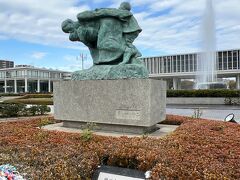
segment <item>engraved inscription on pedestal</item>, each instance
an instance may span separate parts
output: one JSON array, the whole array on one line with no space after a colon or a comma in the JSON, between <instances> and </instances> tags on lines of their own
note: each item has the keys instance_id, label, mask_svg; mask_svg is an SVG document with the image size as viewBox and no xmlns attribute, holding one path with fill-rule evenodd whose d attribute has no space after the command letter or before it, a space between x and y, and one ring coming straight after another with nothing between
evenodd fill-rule
<instances>
[{"instance_id":1,"label":"engraved inscription on pedestal","mask_svg":"<svg viewBox=\"0 0 240 180\"><path fill-rule=\"evenodd\" d=\"M140 111L136 110L116 110L116 111L115 115L116 119L122 119L135 120L139 120L141 119L141 115Z\"/></svg>"}]
</instances>

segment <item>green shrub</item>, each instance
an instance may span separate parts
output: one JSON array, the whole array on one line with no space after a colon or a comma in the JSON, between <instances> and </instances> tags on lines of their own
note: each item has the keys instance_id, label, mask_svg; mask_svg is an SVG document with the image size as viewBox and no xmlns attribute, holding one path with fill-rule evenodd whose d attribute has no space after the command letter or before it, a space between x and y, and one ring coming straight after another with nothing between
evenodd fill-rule
<instances>
[{"instance_id":1,"label":"green shrub","mask_svg":"<svg viewBox=\"0 0 240 180\"><path fill-rule=\"evenodd\" d=\"M50 107L49 107L46 105L38 105L38 111L40 115L43 115L50 112L51 111Z\"/></svg>"},{"instance_id":2,"label":"green shrub","mask_svg":"<svg viewBox=\"0 0 240 180\"><path fill-rule=\"evenodd\" d=\"M34 115L38 114L38 110L39 110L37 106L32 106L28 108L29 113L33 116L36 116Z\"/></svg>"},{"instance_id":3,"label":"green shrub","mask_svg":"<svg viewBox=\"0 0 240 180\"><path fill-rule=\"evenodd\" d=\"M82 128L83 130L81 134L81 139L86 142L92 139L93 135L93 130L97 127L96 123L90 122L88 123L84 126Z\"/></svg>"},{"instance_id":4,"label":"green shrub","mask_svg":"<svg viewBox=\"0 0 240 180\"><path fill-rule=\"evenodd\" d=\"M220 89L218 90L168 90L167 93L167 97L240 97L240 90L224 90Z\"/></svg>"},{"instance_id":5,"label":"green shrub","mask_svg":"<svg viewBox=\"0 0 240 180\"><path fill-rule=\"evenodd\" d=\"M86 142L92 139L93 135L93 131L88 129L84 129L81 134L81 139Z\"/></svg>"},{"instance_id":6,"label":"green shrub","mask_svg":"<svg viewBox=\"0 0 240 180\"><path fill-rule=\"evenodd\" d=\"M34 116L37 115L43 115L49 112L50 112L51 109L46 105L34 105L30 107L29 106L28 110L30 114Z\"/></svg>"},{"instance_id":7,"label":"green shrub","mask_svg":"<svg viewBox=\"0 0 240 180\"><path fill-rule=\"evenodd\" d=\"M31 115L32 116L39 115L43 115L49 112L50 112L51 109L45 105L40 105L28 107L24 104L14 103L1 103L0 106L0 117L12 117L27 116Z\"/></svg>"},{"instance_id":8,"label":"green shrub","mask_svg":"<svg viewBox=\"0 0 240 180\"><path fill-rule=\"evenodd\" d=\"M27 110L26 105L22 104L13 104L4 103L0 104L0 113L2 117L15 117L23 115L25 115L25 114Z\"/></svg>"}]
</instances>

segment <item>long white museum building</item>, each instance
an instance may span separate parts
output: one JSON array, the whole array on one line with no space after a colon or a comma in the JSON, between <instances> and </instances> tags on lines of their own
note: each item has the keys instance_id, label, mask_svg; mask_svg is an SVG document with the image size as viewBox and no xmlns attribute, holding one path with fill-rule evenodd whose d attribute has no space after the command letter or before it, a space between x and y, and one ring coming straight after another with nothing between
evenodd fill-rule
<instances>
[{"instance_id":1,"label":"long white museum building","mask_svg":"<svg viewBox=\"0 0 240 180\"><path fill-rule=\"evenodd\" d=\"M190 54L182 54L162 56L152 57L146 57L142 58L146 66L149 71L151 79L152 78L167 80L168 88L177 89L181 89L180 84L181 80L188 79L195 79L196 73L198 68L197 66L199 59L199 53L192 53ZM236 78L236 88L240 90L240 49L236 49L232 50L225 50L216 52L217 66L217 78Z\"/></svg>"},{"instance_id":2,"label":"long white museum building","mask_svg":"<svg viewBox=\"0 0 240 180\"><path fill-rule=\"evenodd\" d=\"M57 70L43 68L39 68L27 65L18 65L14 67L0 69L0 93L24 93L28 92L33 93L39 93L52 92L53 90L53 81L57 81L66 80L70 79L71 73Z\"/></svg>"}]
</instances>

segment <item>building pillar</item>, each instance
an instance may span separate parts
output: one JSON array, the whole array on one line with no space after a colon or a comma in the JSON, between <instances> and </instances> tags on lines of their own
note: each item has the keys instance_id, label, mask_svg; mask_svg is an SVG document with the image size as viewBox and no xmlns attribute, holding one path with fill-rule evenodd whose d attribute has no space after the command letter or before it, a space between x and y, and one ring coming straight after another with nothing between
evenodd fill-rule
<instances>
[{"instance_id":1,"label":"building pillar","mask_svg":"<svg viewBox=\"0 0 240 180\"><path fill-rule=\"evenodd\" d=\"M181 79L178 79L177 84L179 91L181 88Z\"/></svg>"},{"instance_id":2,"label":"building pillar","mask_svg":"<svg viewBox=\"0 0 240 180\"><path fill-rule=\"evenodd\" d=\"M25 93L29 92L28 91L28 81L26 76L25 78Z\"/></svg>"},{"instance_id":3,"label":"building pillar","mask_svg":"<svg viewBox=\"0 0 240 180\"><path fill-rule=\"evenodd\" d=\"M37 93L40 93L40 80L38 78L37 83Z\"/></svg>"},{"instance_id":4,"label":"building pillar","mask_svg":"<svg viewBox=\"0 0 240 180\"><path fill-rule=\"evenodd\" d=\"M171 88L170 86L170 82L169 79L164 80L166 81L166 86L167 90Z\"/></svg>"},{"instance_id":5,"label":"building pillar","mask_svg":"<svg viewBox=\"0 0 240 180\"><path fill-rule=\"evenodd\" d=\"M181 80L177 78L173 78L173 89L176 90L180 89L181 87L180 83L181 81Z\"/></svg>"},{"instance_id":6,"label":"building pillar","mask_svg":"<svg viewBox=\"0 0 240 180\"><path fill-rule=\"evenodd\" d=\"M236 89L240 89L240 74L238 74L236 78Z\"/></svg>"},{"instance_id":7,"label":"building pillar","mask_svg":"<svg viewBox=\"0 0 240 180\"><path fill-rule=\"evenodd\" d=\"M4 93L7 93L7 81L5 77L4 82Z\"/></svg>"},{"instance_id":8,"label":"building pillar","mask_svg":"<svg viewBox=\"0 0 240 180\"><path fill-rule=\"evenodd\" d=\"M51 90L51 80L49 78L48 85L48 91L50 94Z\"/></svg>"},{"instance_id":9,"label":"building pillar","mask_svg":"<svg viewBox=\"0 0 240 180\"><path fill-rule=\"evenodd\" d=\"M18 80L14 79L14 93L17 94L17 81Z\"/></svg>"}]
</instances>

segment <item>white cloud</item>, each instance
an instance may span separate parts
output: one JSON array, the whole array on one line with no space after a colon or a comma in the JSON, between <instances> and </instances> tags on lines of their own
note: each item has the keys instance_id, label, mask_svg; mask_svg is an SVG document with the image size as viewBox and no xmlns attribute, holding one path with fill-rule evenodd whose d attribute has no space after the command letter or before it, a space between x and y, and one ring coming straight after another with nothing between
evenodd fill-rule
<instances>
[{"instance_id":1,"label":"white cloud","mask_svg":"<svg viewBox=\"0 0 240 180\"><path fill-rule=\"evenodd\" d=\"M6 36L2 35L0 35L0 40L4 40L8 39Z\"/></svg>"},{"instance_id":2,"label":"white cloud","mask_svg":"<svg viewBox=\"0 0 240 180\"><path fill-rule=\"evenodd\" d=\"M36 59L40 59L44 58L47 54L48 53L42 52L33 52L31 55L32 58Z\"/></svg>"},{"instance_id":3,"label":"white cloud","mask_svg":"<svg viewBox=\"0 0 240 180\"><path fill-rule=\"evenodd\" d=\"M197 51L199 51L200 33L199 26L200 28L201 18L205 4L205 0L150 0L146 1L140 0L129 0L133 7L134 15L137 19L143 30L135 42L136 46L142 50L154 52L159 54L161 53L170 54ZM68 40L68 35L63 33L60 26L62 21L67 18L75 20L78 12L90 9L90 4L95 3L109 2L109 7L118 7L122 0L112 0L108 1L100 0L92 0L91 2L84 0L48 0L47 2L42 0L0 0L0 37L17 39L25 41L57 46L61 46L71 48L84 49L84 45L80 43L73 43ZM240 17L239 4L239 0L214 0L214 4L216 9L216 17L218 49L240 48L240 32L239 21Z\"/></svg>"},{"instance_id":4,"label":"white cloud","mask_svg":"<svg viewBox=\"0 0 240 180\"><path fill-rule=\"evenodd\" d=\"M143 30L136 41L136 45L142 49L151 50L163 54L170 54L200 51L199 43L201 42L200 31L201 20L205 7L205 0L187 0L183 1L179 0L159 0L157 1L153 0L153 3L149 3L150 10L143 13L135 14ZM217 49L223 49L240 48L240 36L239 21L240 17L239 4L239 0L230 0L226 1L222 0L215 0L214 5L216 9L217 40Z\"/></svg>"},{"instance_id":5,"label":"white cloud","mask_svg":"<svg viewBox=\"0 0 240 180\"><path fill-rule=\"evenodd\" d=\"M86 5L82 5L76 6L77 0L69 0L65 1L61 0L50 0L46 1L38 0L0 0L0 22L1 26L0 31L0 35L4 35L9 38L16 39L24 41L38 43L47 45L62 46L64 47L69 46L73 46L73 43L68 40L68 35L63 33L61 29L61 22L67 18L71 18L76 20L76 16L78 12L83 11L90 8ZM75 43L74 44L76 46L80 46Z\"/></svg>"}]
</instances>

